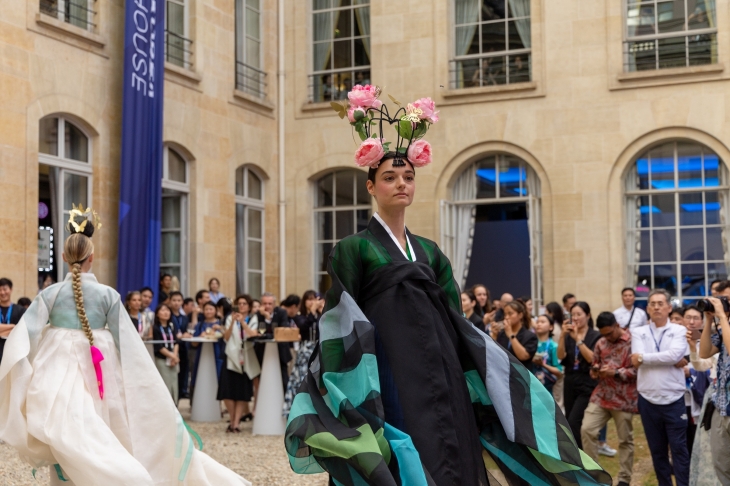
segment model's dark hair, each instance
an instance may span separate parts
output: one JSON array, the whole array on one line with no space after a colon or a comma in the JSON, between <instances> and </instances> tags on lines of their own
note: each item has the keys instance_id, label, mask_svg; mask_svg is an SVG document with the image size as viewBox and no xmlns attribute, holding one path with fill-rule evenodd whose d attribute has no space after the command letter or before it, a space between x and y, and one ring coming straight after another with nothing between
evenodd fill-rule
<instances>
[{"instance_id":1,"label":"model's dark hair","mask_svg":"<svg viewBox=\"0 0 730 486\"><path fill-rule=\"evenodd\" d=\"M195 298L196 302L198 302L202 297L205 293L209 293L209 290L205 289L201 289L203 290L200 290L196 293Z\"/></svg>"},{"instance_id":2,"label":"model's dark hair","mask_svg":"<svg viewBox=\"0 0 730 486\"><path fill-rule=\"evenodd\" d=\"M627 291L631 291L633 293L634 297L636 296L636 292L634 288L630 287L626 287L622 289L621 294L622 294Z\"/></svg>"},{"instance_id":3,"label":"model's dark hair","mask_svg":"<svg viewBox=\"0 0 730 486\"><path fill-rule=\"evenodd\" d=\"M368 180L375 184L375 178L378 170L382 164L385 160L396 158L396 154L389 152L381 160L379 164L376 168L370 168L368 171ZM415 169L411 162L407 160L406 156L401 156L400 160L401 160L411 166L415 173Z\"/></svg>"},{"instance_id":4,"label":"model's dark hair","mask_svg":"<svg viewBox=\"0 0 730 486\"><path fill-rule=\"evenodd\" d=\"M564 315L563 310L559 303L555 302L551 302L546 305L546 310L552 318L553 324L557 324L562 326L564 319Z\"/></svg>"},{"instance_id":5,"label":"model's dark hair","mask_svg":"<svg viewBox=\"0 0 730 486\"><path fill-rule=\"evenodd\" d=\"M304 292L302 296L299 311L301 315L306 316L308 312L306 305L307 300L317 297L317 292L311 289Z\"/></svg>"},{"instance_id":6,"label":"model's dark hair","mask_svg":"<svg viewBox=\"0 0 730 486\"><path fill-rule=\"evenodd\" d=\"M527 330L529 330L531 326L531 320L525 305L521 302L517 300L514 300L504 305L505 308L509 307L514 311L522 314L522 327Z\"/></svg>"},{"instance_id":7,"label":"model's dark hair","mask_svg":"<svg viewBox=\"0 0 730 486\"><path fill-rule=\"evenodd\" d=\"M591 310L589 304L583 301L577 301L571 308L571 313L574 308L579 307L585 313L589 316L588 323L588 327L591 329L595 328L594 327L594 322L591 314Z\"/></svg>"},{"instance_id":8,"label":"model's dark hair","mask_svg":"<svg viewBox=\"0 0 730 486\"><path fill-rule=\"evenodd\" d=\"M301 300L299 296L295 294L291 294L285 298L281 303L281 307L285 307L298 306L300 305Z\"/></svg>"},{"instance_id":9,"label":"model's dark hair","mask_svg":"<svg viewBox=\"0 0 730 486\"><path fill-rule=\"evenodd\" d=\"M612 326L617 324L614 314L610 312L601 312L596 320L596 325L599 330L603 328Z\"/></svg>"},{"instance_id":10,"label":"model's dark hair","mask_svg":"<svg viewBox=\"0 0 730 486\"><path fill-rule=\"evenodd\" d=\"M564 304L566 304L569 299L574 298L575 298L575 295L571 293L566 293L562 298L563 305Z\"/></svg>"}]
</instances>

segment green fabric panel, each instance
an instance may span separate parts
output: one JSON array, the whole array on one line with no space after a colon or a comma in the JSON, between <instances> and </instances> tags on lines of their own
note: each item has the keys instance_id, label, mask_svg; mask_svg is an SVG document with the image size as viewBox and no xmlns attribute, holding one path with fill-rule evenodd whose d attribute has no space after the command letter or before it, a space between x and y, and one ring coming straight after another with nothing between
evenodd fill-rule
<instances>
[{"instance_id":1,"label":"green fabric panel","mask_svg":"<svg viewBox=\"0 0 730 486\"><path fill-rule=\"evenodd\" d=\"M480 403L486 406L491 406L492 402L487 392L486 387L477 370L471 370L464 373L472 403Z\"/></svg>"},{"instance_id":2,"label":"green fabric panel","mask_svg":"<svg viewBox=\"0 0 730 486\"><path fill-rule=\"evenodd\" d=\"M539 452L540 452L556 459L561 457L559 447L555 422L555 402L552 396L532 373L530 373L530 389L532 421L535 432L536 439Z\"/></svg>"},{"instance_id":3,"label":"green fabric panel","mask_svg":"<svg viewBox=\"0 0 730 486\"><path fill-rule=\"evenodd\" d=\"M298 474L316 474L320 473L325 472L324 470L314 458L313 456L299 457L295 457L290 454L288 454L290 464L293 471Z\"/></svg>"},{"instance_id":4,"label":"green fabric panel","mask_svg":"<svg viewBox=\"0 0 730 486\"><path fill-rule=\"evenodd\" d=\"M342 440L338 440L329 432L316 433L304 441L313 449L313 455L321 457L339 457L345 459L353 458L369 475L383 459L378 442L369 425L366 424L356 429L360 432L360 436L354 438Z\"/></svg>"},{"instance_id":5,"label":"green fabric panel","mask_svg":"<svg viewBox=\"0 0 730 486\"><path fill-rule=\"evenodd\" d=\"M391 449L387 440L384 436L384 429L380 427L375 433L375 438L378 443L381 452L384 460L386 464L390 464L391 458Z\"/></svg>"},{"instance_id":6,"label":"green fabric panel","mask_svg":"<svg viewBox=\"0 0 730 486\"><path fill-rule=\"evenodd\" d=\"M326 386L328 394L324 397L333 415L338 416L340 413L340 406L343 401L348 400L355 407L360 406L368 397L371 391L375 391L380 392L377 364L377 360L374 354L363 354L360 362L357 367L347 372L342 373L332 372L325 372L322 376L322 382Z\"/></svg>"},{"instance_id":7,"label":"green fabric panel","mask_svg":"<svg viewBox=\"0 0 730 486\"><path fill-rule=\"evenodd\" d=\"M548 471L554 473L560 473L570 471L581 470L579 466L572 465L555 458L548 456L528 447L529 450L542 466Z\"/></svg>"},{"instance_id":8,"label":"green fabric panel","mask_svg":"<svg viewBox=\"0 0 730 486\"><path fill-rule=\"evenodd\" d=\"M597 463L589 456L582 450L579 449L584 469L591 470L602 470L602 467Z\"/></svg>"},{"instance_id":9,"label":"green fabric panel","mask_svg":"<svg viewBox=\"0 0 730 486\"><path fill-rule=\"evenodd\" d=\"M317 413L313 405L311 397L309 393L301 392L296 395L293 401L287 422L287 427L296 418L302 415L309 414L316 415Z\"/></svg>"},{"instance_id":10,"label":"green fabric panel","mask_svg":"<svg viewBox=\"0 0 730 486\"><path fill-rule=\"evenodd\" d=\"M482 438L480 438L482 445L488 452L496 457L506 465L511 470L532 486L551 486L551 485L535 475L510 456L490 444Z\"/></svg>"},{"instance_id":11,"label":"green fabric panel","mask_svg":"<svg viewBox=\"0 0 730 486\"><path fill-rule=\"evenodd\" d=\"M326 341L320 342L320 362L322 371L331 370L337 370L341 368L341 364L345 354L344 343L341 339L332 339Z\"/></svg>"}]
</instances>

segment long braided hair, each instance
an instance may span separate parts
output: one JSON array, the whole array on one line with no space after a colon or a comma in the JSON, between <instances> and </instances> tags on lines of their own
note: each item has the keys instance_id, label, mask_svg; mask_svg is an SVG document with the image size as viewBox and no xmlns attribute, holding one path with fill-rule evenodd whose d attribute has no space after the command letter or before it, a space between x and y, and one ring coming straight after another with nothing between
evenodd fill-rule
<instances>
[{"instance_id":1,"label":"long braided hair","mask_svg":"<svg viewBox=\"0 0 730 486\"><path fill-rule=\"evenodd\" d=\"M84 300L81 282L81 265L94 253L94 246L90 237L93 233L94 226L88 223L82 232L73 233L73 228L69 229L72 233L66 240L64 246L64 256L71 268L72 276L72 285L77 313L84 332L91 346L94 346L94 339L90 325L84 307Z\"/></svg>"}]
</instances>

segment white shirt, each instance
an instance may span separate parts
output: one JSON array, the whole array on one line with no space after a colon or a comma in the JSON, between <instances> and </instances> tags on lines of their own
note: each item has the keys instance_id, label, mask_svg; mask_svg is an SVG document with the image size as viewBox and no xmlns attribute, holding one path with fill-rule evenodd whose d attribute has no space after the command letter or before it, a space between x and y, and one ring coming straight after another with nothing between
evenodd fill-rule
<instances>
[{"instance_id":1,"label":"white shirt","mask_svg":"<svg viewBox=\"0 0 730 486\"><path fill-rule=\"evenodd\" d=\"M686 383L683 369L674 367L676 363L689 353L686 337L686 329L682 326L668 322L665 326L659 328L651 321L649 325L636 328L632 330L632 354L643 354L643 362L638 369L637 382L637 388L640 395L652 404L661 405L667 405L675 402L683 397L686 389Z\"/></svg>"},{"instance_id":2,"label":"white shirt","mask_svg":"<svg viewBox=\"0 0 730 486\"><path fill-rule=\"evenodd\" d=\"M633 329L637 327L645 326L647 323L647 315L645 311L640 308L634 307L630 310L623 306L619 307L621 308L616 309L613 313L617 321L622 328L626 329L628 328ZM632 310L634 310L632 317ZM628 322L630 318L631 323Z\"/></svg>"}]
</instances>

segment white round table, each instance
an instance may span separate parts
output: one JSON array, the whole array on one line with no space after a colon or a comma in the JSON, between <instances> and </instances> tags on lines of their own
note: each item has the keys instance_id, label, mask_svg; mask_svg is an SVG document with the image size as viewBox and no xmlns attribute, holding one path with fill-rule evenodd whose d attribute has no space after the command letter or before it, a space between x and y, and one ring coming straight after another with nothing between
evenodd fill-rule
<instances>
[{"instance_id":1,"label":"white round table","mask_svg":"<svg viewBox=\"0 0 730 486\"><path fill-rule=\"evenodd\" d=\"M253 423L252 435L284 435L286 426L286 420L282 413L284 395L278 349L278 342L271 340L260 340L256 342L266 342L256 406L256 413Z\"/></svg>"},{"instance_id":2,"label":"white round table","mask_svg":"<svg viewBox=\"0 0 730 486\"><path fill-rule=\"evenodd\" d=\"M199 422L217 422L221 420L220 403L216 400L218 387L218 380L214 348L214 344L218 341L202 338L195 338L183 338L182 341L194 343L200 343L196 381L192 406L191 417L192 421Z\"/></svg>"},{"instance_id":3,"label":"white round table","mask_svg":"<svg viewBox=\"0 0 730 486\"><path fill-rule=\"evenodd\" d=\"M154 344L166 344L166 341L162 340L149 340L147 341L143 341L151 357L153 362L154 362L155 358L154 353Z\"/></svg>"}]
</instances>

